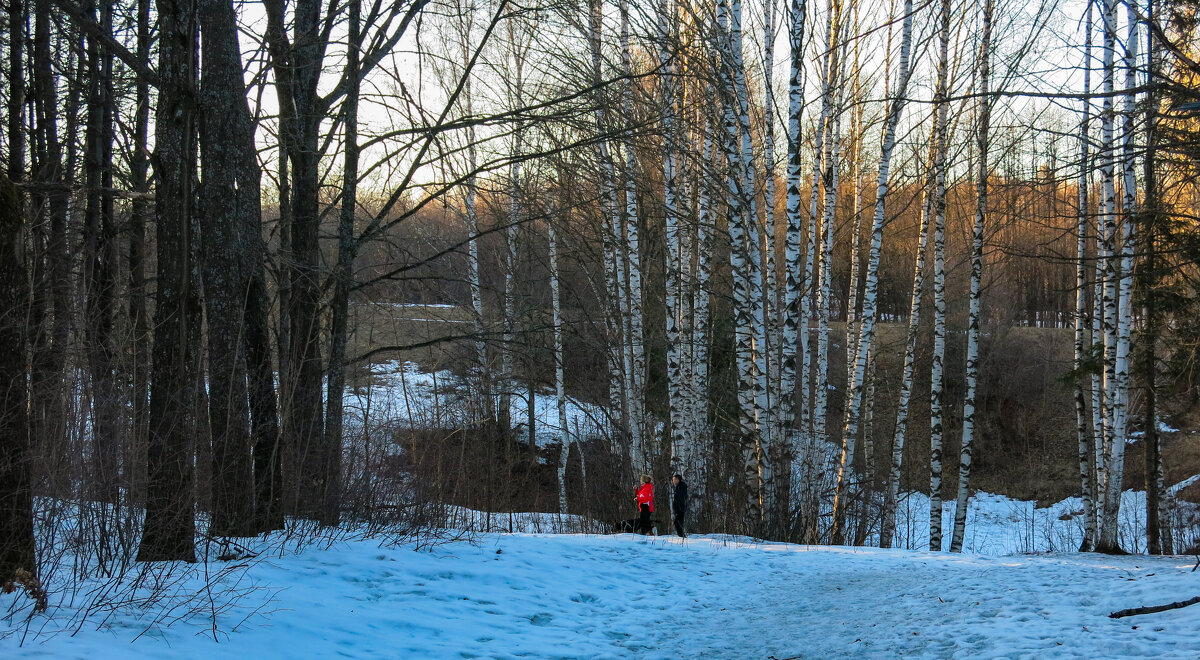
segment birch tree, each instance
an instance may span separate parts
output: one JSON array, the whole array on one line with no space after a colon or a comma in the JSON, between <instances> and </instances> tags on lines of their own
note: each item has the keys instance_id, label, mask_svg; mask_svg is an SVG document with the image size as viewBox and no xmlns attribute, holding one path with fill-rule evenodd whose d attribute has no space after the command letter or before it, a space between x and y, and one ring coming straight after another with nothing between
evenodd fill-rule
<instances>
[{"instance_id":1,"label":"birch tree","mask_svg":"<svg viewBox=\"0 0 1200 660\"><path fill-rule=\"evenodd\" d=\"M758 357L756 343L756 330L762 326L761 306L754 298L761 298L761 269L759 257L754 189L753 151L742 45L742 6L739 0L719 0L717 16L719 30L718 49L722 62L722 75L725 88L725 148L729 187L729 229L735 322L735 358L738 380L739 429L741 437L745 483L748 490L746 521L754 526L762 521L761 480L761 443Z\"/></svg>"},{"instance_id":2,"label":"birch tree","mask_svg":"<svg viewBox=\"0 0 1200 660\"><path fill-rule=\"evenodd\" d=\"M853 422L855 418L854 408L861 399L862 379L866 369L865 360L871 352L875 335L880 258L887 201L890 190L891 161L896 142L896 131L904 111L911 72L911 57L913 18L914 14L912 0L905 0L895 89L889 98L884 127L876 185L876 197L864 279L863 310L856 352L855 371L849 387L848 419ZM899 474L904 440L900 439L894 446L881 532L881 545L889 548L894 527L895 500L899 484ZM904 360L907 369L914 352L914 346L909 345ZM918 275L921 271L924 247L923 242L918 248ZM852 436L858 430L848 423L844 432ZM919 301L919 287L914 289L914 307ZM905 380L911 386L911 373Z\"/></svg>"},{"instance_id":3,"label":"birch tree","mask_svg":"<svg viewBox=\"0 0 1200 660\"><path fill-rule=\"evenodd\" d=\"M1085 14L1085 33L1082 118L1080 126L1080 163L1078 185L1076 296L1074 339L1074 364L1077 375L1082 373L1086 350L1092 342L1090 319L1087 308L1087 248L1090 170L1090 143L1089 130L1091 103L1089 96L1091 85L1091 63L1092 30L1094 3L1089 0ZM1076 426L1081 484L1081 494L1085 516L1084 533L1080 551L1091 551L1095 546L1096 512L1093 496L1094 486L1092 478L1092 449L1093 437L1090 430L1084 381L1081 375L1076 380L1074 393L1076 413ZM1099 402L1093 400L1093 407Z\"/></svg>"},{"instance_id":4,"label":"birch tree","mask_svg":"<svg viewBox=\"0 0 1200 660\"><path fill-rule=\"evenodd\" d=\"M981 41L978 57L978 80L979 106L977 122L977 148L978 168L976 174L976 205L972 236L970 291L966 355L966 391L963 407L963 421L955 515L950 552L961 552L964 539L976 417L976 400L979 363L979 345L984 233L988 212L989 138L992 98L989 94L993 0L985 0L982 10Z\"/></svg>"},{"instance_id":5,"label":"birch tree","mask_svg":"<svg viewBox=\"0 0 1200 660\"><path fill-rule=\"evenodd\" d=\"M1103 374L1098 384L1103 418L1101 441L1097 447L1097 460L1098 504L1101 508L1097 522L1097 549L1100 549L1101 537L1108 524L1106 518L1109 512L1108 497L1111 473L1111 458L1114 436L1112 408L1114 391L1116 342L1117 300L1115 261L1116 205L1113 91L1115 87L1116 11L1116 0L1104 0L1102 19L1104 33L1100 160L1101 200L1098 256L1098 266L1103 268L1098 274L1100 336L1103 340Z\"/></svg>"},{"instance_id":6,"label":"birch tree","mask_svg":"<svg viewBox=\"0 0 1200 660\"><path fill-rule=\"evenodd\" d=\"M951 5L950 0L941 0L938 67L934 103L934 143L932 207L933 223L933 251L934 341L931 375L930 448L930 551L940 551L942 546L942 451L944 382L943 378L946 334L945 261L946 166L948 143L949 46Z\"/></svg>"},{"instance_id":7,"label":"birch tree","mask_svg":"<svg viewBox=\"0 0 1200 660\"><path fill-rule=\"evenodd\" d=\"M626 373L625 406L629 411L629 427L635 470L646 472L650 466L645 435L644 392L646 365L644 345L644 329L640 226L637 198L637 162L632 135L627 129L623 145L624 157L622 186L625 199L622 231L616 236L624 236L624 241L617 240L623 254L625 286L622 292L626 307L625 320ZM619 0L622 73L628 78L622 93L622 110L627 121L633 120L632 44L628 0Z\"/></svg>"},{"instance_id":8,"label":"birch tree","mask_svg":"<svg viewBox=\"0 0 1200 660\"><path fill-rule=\"evenodd\" d=\"M1109 452L1108 479L1105 490L1103 519L1097 544L1097 550L1109 552L1119 549L1117 519L1120 509L1128 418L1129 362L1132 317L1134 240L1134 219L1137 209L1135 134L1136 95L1137 79L1138 11L1130 4L1127 8L1128 31L1125 46L1125 82L1122 163L1123 167L1123 232L1116 274L1119 283L1115 351L1113 362L1113 381L1111 389L1112 444Z\"/></svg>"},{"instance_id":9,"label":"birch tree","mask_svg":"<svg viewBox=\"0 0 1200 660\"><path fill-rule=\"evenodd\" d=\"M570 449L571 439L568 425L566 405L562 315L561 308L561 293L560 289L557 233L555 228L556 216L551 212L547 225L550 277L555 375L556 408L560 432L561 448L557 472L559 489L559 509L562 514L568 513L566 481L566 472Z\"/></svg>"},{"instance_id":10,"label":"birch tree","mask_svg":"<svg viewBox=\"0 0 1200 660\"><path fill-rule=\"evenodd\" d=\"M804 71L806 0L791 0L788 33L790 60L788 96L785 254L785 276L782 314L780 387L779 426L786 435L786 461L779 467L784 486L790 486L791 460L802 453L803 423L796 430L797 417L795 407L797 382L804 383L804 375L797 379L797 352L805 361L807 353L807 319L802 307L807 281L803 279L804 269L802 245L804 224L801 193L803 159L801 139L801 126L804 108ZM786 487L784 504L788 511L792 511L791 488Z\"/></svg>"}]
</instances>

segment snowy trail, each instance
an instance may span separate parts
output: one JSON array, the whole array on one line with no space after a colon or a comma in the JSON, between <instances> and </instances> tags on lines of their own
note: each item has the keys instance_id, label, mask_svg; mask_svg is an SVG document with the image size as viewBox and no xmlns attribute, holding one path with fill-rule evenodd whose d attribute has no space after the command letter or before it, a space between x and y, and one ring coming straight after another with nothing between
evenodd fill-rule
<instances>
[{"instance_id":1,"label":"snowy trail","mask_svg":"<svg viewBox=\"0 0 1200 660\"><path fill-rule=\"evenodd\" d=\"M216 644L200 622L151 631L130 643L148 624L129 613L117 617L111 631L88 629L17 647L13 638L0 641L0 656L74 658L143 657L165 658L328 657L424 658L767 658L910 657L933 658L1194 658L1200 655L1200 606L1121 620L1106 617L1116 609L1177 601L1200 594L1200 572L1193 573L1191 558L1105 557L1078 554L990 557L889 550L742 543L732 537L671 538L667 537L485 534L472 543L452 543L424 551L383 548L365 541L273 559L249 568L242 581L283 589L270 601L251 595L220 620L227 631L260 606L262 610Z\"/></svg>"}]
</instances>

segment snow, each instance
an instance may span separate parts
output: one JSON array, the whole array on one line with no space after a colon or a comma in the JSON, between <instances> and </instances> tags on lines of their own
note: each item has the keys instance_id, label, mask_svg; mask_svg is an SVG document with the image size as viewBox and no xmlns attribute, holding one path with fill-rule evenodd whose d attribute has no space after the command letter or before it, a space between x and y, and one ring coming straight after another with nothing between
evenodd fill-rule
<instances>
[{"instance_id":1,"label":"snow","mask_svg":"<svg viewBox=\"0 0 1200 660\"><path fill-rule=\"evenodd\" d=\"M455 374L446 370L426 372L413 362L389 361L372 365L372 384L368 387L347 389L345 398L346 424L350 429L361 429L365 419L372 424L406 425L415 428L447 428L467 425L471 414L469 403L470 388ZM603 408L567 396L567 426L574 440L583 440L602 435L606 416ZM542 388L534 396L535 440L542 447L561 442L563 433L560 427L555 397L552 391ZM526 400L528 389L521 385L512 397L510 409L512 422L519 425L517 436L527 437L528 406Z\"/></svg>"},{"instance_id":2,"label":"snow","mask_svg":"<svg viewBox=\"0 0 1200 660\"><path fill-rule=\"evenodd\" d=\"M1158 433L1179 433L1180 429L1171 426L1160 419L1157 422L1157 429ZM1130 444L1134 443L1145 436L1145 432L1140 430L1129 433L1125 443Z\"/></svg>"},{"instance_id":3,"label":"snow","mask_svg":"<svg viewBox=\"0 0 1200 660\"><path fill-rule=\"evenodd\" d=\"M995 495L981 494L972 500L965 554L770 543L720 534L679 538L566 533L597 528L583 517L548 514L489 514L452 507L439 540L387 545L358 535L297 550L294 537L283 533L255 543L258 559L174 567L171 573L128 574L121 589L100 578L85 580L75 594L55 593L50 615L24 619L29 609L18 596L0 596L0 612L16 606L17 615L0 622L0 656L12 658L213 658L342 656L423 658L830 657L1004 658L1019 657L1189 658L1200 648L1200 606L1120 619L1106 616L1116 610L1176 602L1200 595L1200 576L1191 557L1104 556L1068 552L1078 520L1057 518L1078 504L1071 500L1043 509ZM927 533L927 497L909 494L898 511L901 542L914 544ZM85 595L112 588L114 602L91 610ZM1139 505L1139 494L1126 492L1125 509ZM157 597L149 585L167 585Z\"/></svg>"},{"instance_id":4,"label":"snow","mask_svg":"<svg viewBox=\"0 0 1200 660\"><path fill-rule=\"evenodd\" d=\"M205 607L164 629L151 623L159 612L115 611L105 631L91 625L29 640L22 646L16 636L0 640L0 655L12 658L202 658L291 657L505 658L848 657L991 658L1027 657L1186 658L1200 648L1200 606L1116 620L1106 615L1120 609L1179 601L1200 594L1200 578L1190 558L1113 557L1070 554L996 557L864 548L798 546L716 535L690 538L586 535L480 534L431 547L382 547L375 541L345 542L259 561L225 577L226 584L238 583L247 594L226 608L218 600L216 641ZM204 573L194 570L190 579L198 587Z\"/></svg>"}]
</instances>

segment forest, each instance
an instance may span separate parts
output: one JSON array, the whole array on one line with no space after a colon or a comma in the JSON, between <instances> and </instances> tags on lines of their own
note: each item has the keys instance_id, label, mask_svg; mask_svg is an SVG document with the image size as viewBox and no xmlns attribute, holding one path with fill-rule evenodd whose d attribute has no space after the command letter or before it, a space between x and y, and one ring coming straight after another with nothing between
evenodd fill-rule
<instances>
[{"instance_id":1,"label":"forest","mask_svg":"<svg viewBox=\"0 0 1200 660\"><path fill-rule=\"evenodd\" d=\"M650 476L663 533L670 524L672 474L688 481L688 529L773 542L963 552L977 492L1051 505L1071 497L1072 552L1176 554L1200 549L1200 455L1193 434L1200 430L1200 228L1200 5L1182 0L759 0L329 0L4 0L0 36L0 479L0 585L41 609L88 584L122 583L159 565L244 561L254 538L280 535L300 545L360 534L412 539L480 515L492 533L527 512L573 515L580 533L635 516L631 492ZM1145 492L1134 513L1122 493Z\"/></svg>"}]
</instances>

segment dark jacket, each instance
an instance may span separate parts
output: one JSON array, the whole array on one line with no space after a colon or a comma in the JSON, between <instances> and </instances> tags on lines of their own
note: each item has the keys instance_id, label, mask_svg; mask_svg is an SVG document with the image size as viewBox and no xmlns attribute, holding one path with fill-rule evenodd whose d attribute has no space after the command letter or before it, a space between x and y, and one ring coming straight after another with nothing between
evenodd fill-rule
<instances>
[{"instance_id":1,"label":"dark jacket","mask_svg":"<svg viewBox=\"0 0 1200 660\"><path fill-rule=\"evenodd\" d=\"M672 502L672 509L674 514L678 517L682 517L686 512L687 508L688 492L686 483L682 480L674 487L674 494Z\"/></svg>"}]
</instances>

